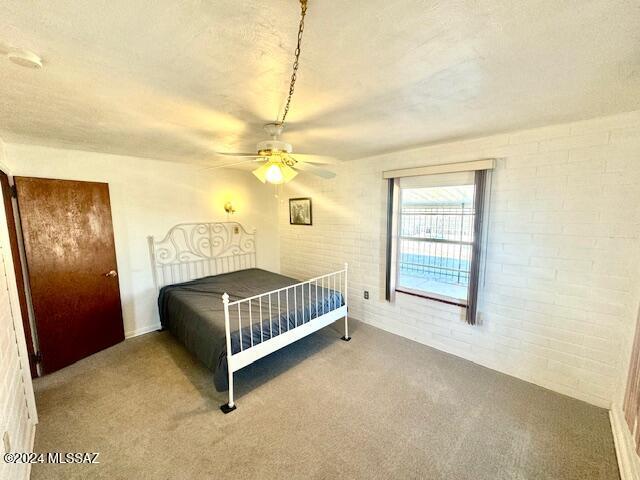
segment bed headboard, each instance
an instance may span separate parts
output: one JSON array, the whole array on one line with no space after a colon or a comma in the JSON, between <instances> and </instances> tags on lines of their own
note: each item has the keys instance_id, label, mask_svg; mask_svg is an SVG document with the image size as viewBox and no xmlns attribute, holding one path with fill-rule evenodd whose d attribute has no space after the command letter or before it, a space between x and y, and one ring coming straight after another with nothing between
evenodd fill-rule
<instances>
[{"instance_id":1,"label":"bed headboard","mask_svg":"<svg viewBox=\"0 0 640 480\"><path fill-rule=\"evenodd\" d=\"M207 276L255 267L256 263L256 252L255 229L250 232L237 222L212 222L210 223L184 223L173 226L163 239L156 241L153 236L149 236L148 240L154 284L157 290L166 285L184 282Z\"/></svg>"}]
</instances>

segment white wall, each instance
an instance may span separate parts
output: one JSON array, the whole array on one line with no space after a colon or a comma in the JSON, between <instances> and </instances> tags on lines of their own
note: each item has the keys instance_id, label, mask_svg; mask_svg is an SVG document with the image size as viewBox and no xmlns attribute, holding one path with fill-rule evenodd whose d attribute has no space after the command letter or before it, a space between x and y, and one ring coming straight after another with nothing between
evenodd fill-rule
<instances>
[{"instance_id":1,"label":"white wall","mask_svg":"<svg viewBox=\"0 0 640 480\"><path fill-rule=\"evenodd\" d=\"M182 222L224 221L227 217L223 209L225 201L232 200L238 212L231 217L248 227L257 227L258 266L279 272L279 252L275 200L273 190L261 184L248 172L233 170L203 170L202 166L190 165L146 159L24 145L8 144L6 148L8 161L14 175L105 182L109 184L119 278L126 336L131 336L158 328L157 300L153 285L147 242L147 235L163 236L172 225Z\"/></svg>"},{"instance_id":2,"label":"white wall","mask_svg":"<svg viewBox=\"0 0 640 480\"><path fill-rule=\"evenodd\" d=\"M404 151L345 163L336 167L338 175L334 180L311 180L300 177L288 185L280 207L282 273L302 277L335 269L347 260L350 265L350 312L355 318L500 371L601 406L608 406L615 396L627 365L629 344L638 303L638 218L640 202L640 112ZM382 170L487 158L499 158L493 179L487 277L481 326L465 325L459 308L399 293L395 305L384 302L384 265L386 186L382 179ZM312 196L314 226L289 226L286 197ZM363 300L363 289L371 292L370 300Z\"/></svg>"},{"instance_id":3,"label":"white wall","mask_svg":"<svg viewBox=\"0 0 640 480\"><path fill-rule=\"evenodd\" d=\"M32 451L37 418L29 368L26 345L23 331L7 228L7 223L4 208L0 206L0 366L0 438L0 454ZM30 464L8 464L0 459L0 479L28 479ZM5 164L3 143L0 139L0 167L6 173L10 173Z\"/></svg>"}]
</instances>

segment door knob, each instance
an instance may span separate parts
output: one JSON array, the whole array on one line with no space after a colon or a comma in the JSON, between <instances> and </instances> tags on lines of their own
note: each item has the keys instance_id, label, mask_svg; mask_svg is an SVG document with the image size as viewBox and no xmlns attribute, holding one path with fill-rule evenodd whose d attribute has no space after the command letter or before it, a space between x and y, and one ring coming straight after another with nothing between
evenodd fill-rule
<instances>
[{"instance_id":1,"label":"door knob","mask_svg":"<svg viewBox=\"0 0 640 480\"><path fill-rule=\"evenodd\" d=\"M117 277L118 274L117 273L115 270L112 270L105 274L103 274L107 277Z\"/></svg>"}]
</instances>

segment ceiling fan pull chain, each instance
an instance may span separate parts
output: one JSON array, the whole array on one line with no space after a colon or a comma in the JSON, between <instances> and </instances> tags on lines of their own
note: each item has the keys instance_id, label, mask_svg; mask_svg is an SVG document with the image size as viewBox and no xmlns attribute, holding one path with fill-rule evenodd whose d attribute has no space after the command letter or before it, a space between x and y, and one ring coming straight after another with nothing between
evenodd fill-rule
<instances>
[{"instance_id":1,"label":"ceiling fan pull chain","mask_svg":"<svg viewBox=\"0 0 640 480\"><path fill-rule=\"evenodd\" d=\"M291 78L290 83L289 91L282 118L280 122L282 126L285 122L286 118L289 111L290 105L294 91L295 84L297 76L297 72L299 64L299 59L301 51L301 45L304 28L304 24L307 8L307 0L300 0L301 8L301 15L299 25L297 41Z\"/></svg>"}]
</instances>

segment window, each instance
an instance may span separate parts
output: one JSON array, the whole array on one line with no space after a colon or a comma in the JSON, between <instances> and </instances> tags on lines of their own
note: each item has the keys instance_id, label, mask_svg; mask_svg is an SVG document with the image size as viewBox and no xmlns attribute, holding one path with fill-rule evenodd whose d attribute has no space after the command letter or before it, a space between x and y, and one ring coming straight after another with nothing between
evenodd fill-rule
<instances>
[{"instance_id":1,"label":"window","mask_svg":"<svg viewBox=\"0 0 640 480\"><path fill-rule=\"evenodd\" d=\"M400 203L398 225L398 250L396 290L428 296L438 299L466 305L471 262L474 228L474 184L465 184L456 185L412 188L400 188Z\"/></svg>"},{"instance_id":2,"label":"window","mask_svg":"<svg viewBox=\"0 0 640 480\"><path fill-rule=\"evenodd\" d=\"M476 324L477 309L483 246L486 242L485 217L487 213L484 208L490 193L490 173L496 164L493 158L471 162L387 171L383 175L388 181L386 274L386 300L394 302L396 292L421 296L466 307L466 319L469 324Z\"/></svg>"}]
</instances>

